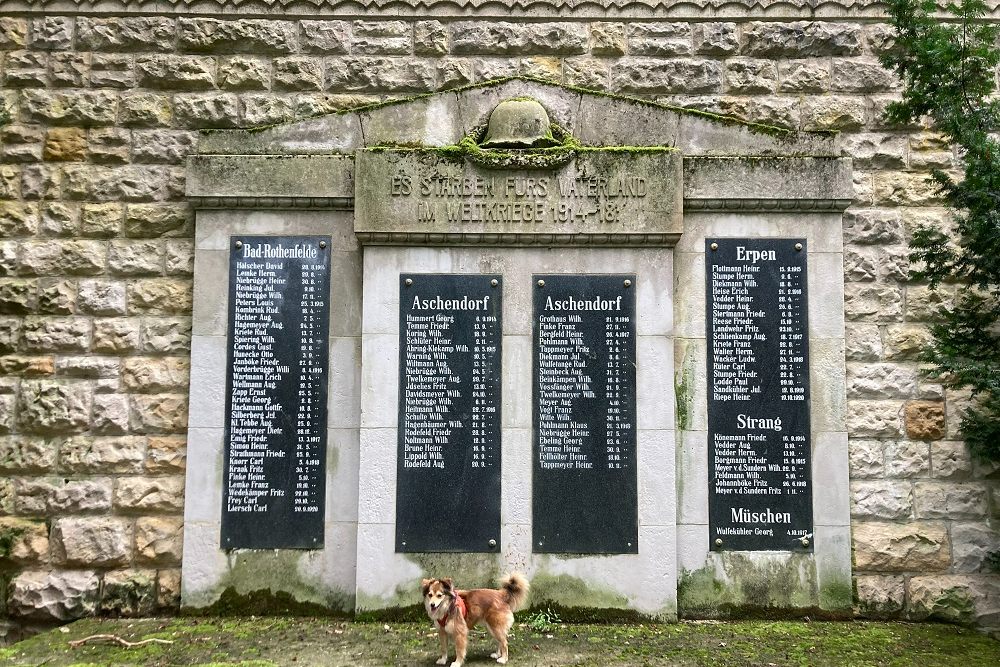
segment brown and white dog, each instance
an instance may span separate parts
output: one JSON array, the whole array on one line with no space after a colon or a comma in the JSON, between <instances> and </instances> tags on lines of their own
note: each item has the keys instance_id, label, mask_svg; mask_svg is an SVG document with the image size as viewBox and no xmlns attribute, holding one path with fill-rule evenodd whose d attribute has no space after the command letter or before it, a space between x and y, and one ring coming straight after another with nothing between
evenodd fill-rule
<instances>
[{"instance_id":1,"label":"brown and white dog","mask_svg":"<svg viewBox=\"0 0 1000 667\"><path fill-rule=\"evenodd\" d=\"M483 621L492 637L497 641L497 651L490 656L502 665L508 661L507 634L514 621L513 614L526 599L529 585L524 576L514 572L503 580L499 589L483 589L461 590L454 588L452 579L424 579L421 583L425 609L438 630L441 650L441 655L436 664L445 665L448 661L448 636L452 637L456 651L456 658L450 667L461 667L465 660L469 629Z\"/></svg>"}]
</instances>

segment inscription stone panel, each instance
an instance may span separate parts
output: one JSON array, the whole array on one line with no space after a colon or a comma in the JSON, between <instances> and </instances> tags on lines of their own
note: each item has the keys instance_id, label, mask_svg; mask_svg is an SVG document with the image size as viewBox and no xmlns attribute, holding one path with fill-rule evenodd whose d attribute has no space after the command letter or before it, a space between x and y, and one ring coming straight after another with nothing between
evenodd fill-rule
<instances>
[{"instance_id":1,"label":"inscription stone panel","mask_svg":"<svg viewBox=\"0 0 1000 667\"><path fill-rule=\"evenodd\" d=\"M811 550L812 534L809 374L806 261L805 239L746 239L720 238L706 240L710 541L712 550Z\"/></svg>"},{"instance_id":2,"label":"inscription stone panel","mask_svg":"<svg viewBox=\"0 0 1000 667\"><path fill-rule=\"evenodd\" d=\"M329 294L330 286L330 237L233 237L230 255L224 470L224 490L221 537L223 548L320 548L323 543L327 407Z\"/></svg>"},{"instance_id":3,"label":"inscription stone panel","mask_svg":"<svg viewBox=\"0 0 1000 667\"><path fill-rule=\"evenodd\" d=\"M400 276L399 414L398 418L396 552L492 552L500 547L500 503L502 280L499 275L438 274L404 274Z\"/></svg>"},{"instance_id":4,"label":"inscription stone panel","mask_svg":"<svg viewBox=\"0 0 1000 667\"><path fill-rule=\"evenodd\" d=\"M540 553L638 553L635 372L636 343L634 275L534 275L534 345L533 550Z\"/></svg>"}]
</instances>

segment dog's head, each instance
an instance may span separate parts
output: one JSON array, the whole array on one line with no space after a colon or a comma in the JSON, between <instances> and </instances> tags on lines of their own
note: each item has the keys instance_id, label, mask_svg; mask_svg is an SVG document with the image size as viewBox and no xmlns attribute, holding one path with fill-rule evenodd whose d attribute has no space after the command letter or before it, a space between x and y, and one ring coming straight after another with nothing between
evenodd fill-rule
<instances>
[{"instance_id":1,"label":"dog's head","mask_svg":"<svg viewBox=\"0 0 1000 667\"><path fill-rule=\"evenodd\" d=\"M421 585L423 596L423 600L426 611L431 618L438 618L447 613L453 600L454 592L452 579L448 578L440 579L423 579Z\"/></svg>"}]
</instances>

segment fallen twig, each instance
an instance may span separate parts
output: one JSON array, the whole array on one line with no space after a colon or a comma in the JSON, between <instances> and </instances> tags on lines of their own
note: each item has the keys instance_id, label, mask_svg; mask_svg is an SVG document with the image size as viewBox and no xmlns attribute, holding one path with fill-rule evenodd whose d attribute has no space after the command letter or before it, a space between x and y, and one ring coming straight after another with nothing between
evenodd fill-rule
<instances>
[{"instance_id":1,"label":"fallen twig","mask_svg":"<svg viewBox=\"0 0 1000 667\"><path fill-rule=\"evenodd\" d=\"M171 644L175 642L168 640L156 638L151 638L135 642L131 642L119 636L110 634L96 634L77 640L73 640L68 642L72 648L77 648L85 644L93 642L101 642L116 643L125 648L132 648L141 646L152 643Z\"/></svg>"}]
</instances>

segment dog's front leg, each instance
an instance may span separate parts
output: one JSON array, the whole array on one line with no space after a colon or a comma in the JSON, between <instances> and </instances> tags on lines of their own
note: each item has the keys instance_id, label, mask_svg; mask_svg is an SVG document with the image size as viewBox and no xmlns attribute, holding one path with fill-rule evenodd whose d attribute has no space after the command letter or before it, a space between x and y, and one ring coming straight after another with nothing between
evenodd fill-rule
<instances>
[{"instance_id":1,"label":"dog's front leg","mask_svg":"<svg viewBox=\"0 0 1000 667\"><path fill-rule=\"evenodd\" d=\"M454 639L456 652L456 659L451 665L451 667L462 667L465 660L468 636L468 632L467 629L461 628L456 628Z\"/></svg>"},{"instance_id":2,"label":"dog's front leg","mask_svg":"<svg viewBox=\"0 0 1000 667\"><path fill-rule=\"evenodd\" d=\"M448 639L446 631L442 628L439 628L438 632L439 636L439 641L441 656L436 662L437 665L445 665L448 661Z\"/></svg>"}]
</instances>

